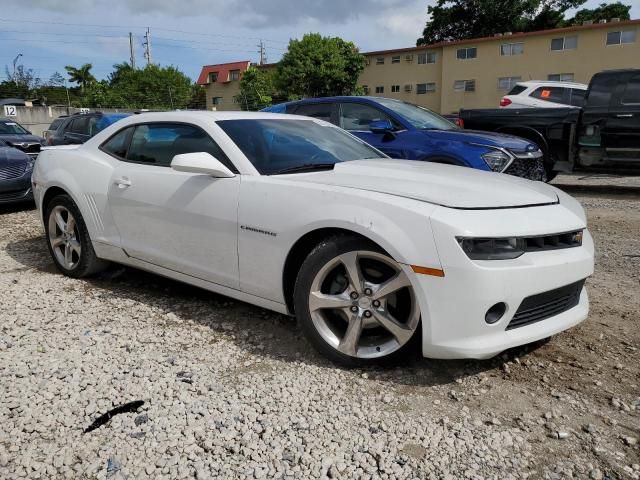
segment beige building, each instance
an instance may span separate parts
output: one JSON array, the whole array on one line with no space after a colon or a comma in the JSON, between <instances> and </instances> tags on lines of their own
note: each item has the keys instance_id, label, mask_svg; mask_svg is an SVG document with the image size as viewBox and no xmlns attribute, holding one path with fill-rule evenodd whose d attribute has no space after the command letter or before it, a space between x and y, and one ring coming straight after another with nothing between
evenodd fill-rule
<instances>
[{"instance_id":1,"label":"beige building","mask_svg":"<svg viewBox=\"0 0 640 480\"><path fill-rule=\"evenodd\" d=\"M505 33L490 37L443 43L435 45L364 53L367 61L359 82L370 95L402 99L445 114L457 112L461 108L498 108L501 97L507 93L516 82L528 80L558 80L588 83L594 73L604 70L640 67L640 20L626 21L594 24L527 33Z\"/></svg>"},{"instance_id":2,"label":"beige building","mask_svg":"<svg viewBox=\"0 0 640 480\"><path fill-rule=\"evenodd\" d=\"M362 53L366 59L366 65L358 83L365 88L369 95L396 98L427 107L442 114L455 113L461 108L498 108L500 99L519 81L532 80L558 80L588 83L594 73L604 70L640 67L640 20L591 24L550 30L524 33L504 33L490 37L442 43L434 45ZM204 66L197 83L207 88L207 109L240 110L241 106L234 98L239 92L239 80L250 65L249 61ZM272 68L273 64L262 67Z\"/></svg>"}]
</instances>

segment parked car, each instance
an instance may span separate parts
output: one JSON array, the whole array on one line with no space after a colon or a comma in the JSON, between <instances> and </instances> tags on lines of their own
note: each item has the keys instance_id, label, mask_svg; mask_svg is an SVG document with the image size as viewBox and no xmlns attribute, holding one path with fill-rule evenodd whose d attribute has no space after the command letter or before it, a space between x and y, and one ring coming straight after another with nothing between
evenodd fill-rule
<instances>
[{"instance_id":1,"label":"parked car","mask_svg":"<svg viewBox=\"0 0 640 480\"><path fill-rule=\"evenodd\" d=\"M47 129L43 131L43 138L45 138L45 140L53 134L60 126L68 116L69 115L61 115L52 121L52 122Z\"/></svg>"},{"instance_id":2,"label":"parked car","mask_svg":"<svg viewBox=\"0 0 640 480\"><path fill-rule=\"evenodd\" d=\"M295 314L310 343L332 360L346 364L367 364L405 354L414 342L421 343L424 356L439 358L488 358L510 347L545 338L576 325L588 316L588 300L583 281L593 273L594 249L580 203L554 187L505 175L426 162L390 159L360 139L327 122L300 116L242 112L157 112L122 119L76 149L42 151L33 174L36 201L53 261L62 274L81 278L103 269L106 260L134 266L282 313Z\"/></svg>"},{"instance_id":3,"label":"parked car","mask_svg":"<svg viewBox=\"0 0 640 480\"><path fill-rule=\"evenodd\" d=\"M37 157L40 151L41 147L44 143L44 139L33 134L28 130L13 120L0 118L0 140L7 146L15 148L27 154L33 159Z\"/></svg>"},{"instance_id":4,"label":"parked car","mask_svg":"<svg viewBox=\"0 0 640 480\"><path fill-rule=\"evenodd\" d=\"M328 121L350 132L391 157L396 158L417 160L471 167L476 169L510 174L534 180L544 180L542 152L535 143L512 136L462 130L451 122L428 109L398 100L378 97L359 97L332 97L309 99L281 104L266 108L264 112L285 113L303 115Z\"/></svg>"},{"instance_id":5,"label":"parked car","mask_svg":"<svg viewBox=\"0 0 640 480\"><path fill-rule=\"evenodd\" d=\"M580 83L556 81L532 81L518 82L500 102L500 107L505 108L549 108L580 107L584 104L584 99L588 86Z\"/></svg>"},{"instance_id":6,"label":"parked car","mask_svg":"<svg viewBox=\"0 0 640 480\"><path fill-rule=\"evenodd\" d=\"M84 114L74 114L64 119L55 132L47 138L47 145L52 146L59 145L82 144L99 132L117 121L131 115L130 113L110 113L93 112Z\"/></svg>"},{"instance_id":7,"label":"parked car","mask_svg":"<svg viewBox=\"0 0 640 480\"><path fill-rule=\"evenodd\" d=\"M31 185L31 174L35 160L21 150L14 147L3 140L0 140L0 204L29 201L33 200Z\"/></svg>"},{"instance_id":8,"label":"parked car","mask_svg":"<svg viewBox=\"0 0 640 480\"><path fill-rule=\"evenodd\" d=\"M592 78L582 108L524 109L487 109L461 110L460 116L466 128L513 134L526 138L537 143L545 153L547 176L552 177L558 172L570 172L577 168L620 168L627 169L640 167L640 69L599 72Z\"/></svg>"}]
</instances>

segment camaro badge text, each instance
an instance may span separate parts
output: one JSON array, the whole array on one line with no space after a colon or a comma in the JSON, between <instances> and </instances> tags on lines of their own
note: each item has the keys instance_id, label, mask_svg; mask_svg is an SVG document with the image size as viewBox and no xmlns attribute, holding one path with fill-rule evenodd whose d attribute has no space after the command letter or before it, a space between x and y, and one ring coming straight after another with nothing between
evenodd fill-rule
<instances>
[{"instance_id":1,"label":"camaro badge text","mask_svg":"<svg viewBox=\"0 0 640 480\"><path fill-rule=\"evenodd\" d=\"M252 227L243 225L239 227L244 230L250 231L258 233L275 237L277 236L277 233L272 232Z\"/></svg>"}]
</instances>

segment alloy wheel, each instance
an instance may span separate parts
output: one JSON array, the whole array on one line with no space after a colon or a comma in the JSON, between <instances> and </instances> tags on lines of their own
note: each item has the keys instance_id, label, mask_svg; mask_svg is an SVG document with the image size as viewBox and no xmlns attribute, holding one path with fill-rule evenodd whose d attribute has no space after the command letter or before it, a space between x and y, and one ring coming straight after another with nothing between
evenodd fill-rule
<instances>
[{"instance_id":1,"label":"alloy wheel","mask_svg":"<svg viewBox=\"0 0 640 480\"><path fill-rule=\"evenodd\" d=\"M64 206L58 205L51 210L48 222L49 241L53 252L59 264L67 270L72 270L77 266L80 261L82 248L78 233L77 223L71 212Z\"/></svg>"}]
</instances>

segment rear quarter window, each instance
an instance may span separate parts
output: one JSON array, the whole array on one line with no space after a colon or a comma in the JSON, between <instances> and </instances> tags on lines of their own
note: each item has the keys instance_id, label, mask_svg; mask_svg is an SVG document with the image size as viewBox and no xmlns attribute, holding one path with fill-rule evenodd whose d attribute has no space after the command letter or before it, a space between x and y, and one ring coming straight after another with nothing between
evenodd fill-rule
<instances>
[{"instance_id":1,"label":"rear quarter window","mask_svg":"<svg viewBox=\"0 0 640 480\"><path fill-rule=\"evenodd\" d=\"M508 95L518 95L523 92L527 89L527 87L522 85L515 85L508 93Z\"/></svg>"}]
</instances>

